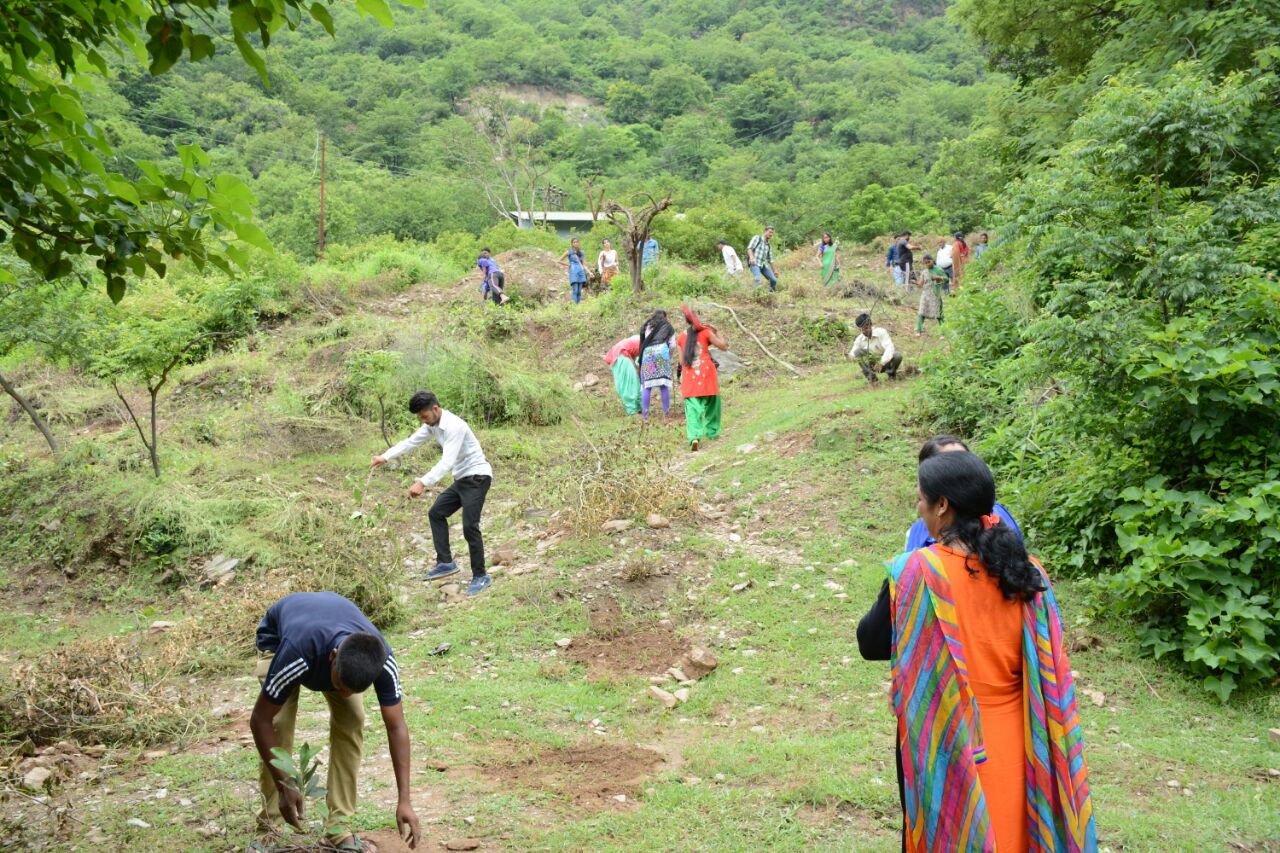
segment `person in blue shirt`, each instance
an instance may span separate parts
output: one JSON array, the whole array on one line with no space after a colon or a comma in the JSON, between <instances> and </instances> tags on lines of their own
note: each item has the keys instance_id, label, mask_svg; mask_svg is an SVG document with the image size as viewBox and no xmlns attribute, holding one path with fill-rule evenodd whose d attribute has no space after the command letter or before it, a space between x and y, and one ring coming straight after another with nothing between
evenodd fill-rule
<instances>
[{"instance_id":1,"label":"person in blue shirt","mask_svg":"<svg viewBox=\"0 0 1280 853\"><path fill-rule=\"evenodd\" d=\"M962 439L951 435L937 435L925 442L919 453L918 461L922 462L938 453L970 450ZM909 553L922 548L936 543L929 535L923 520L918 518L906 535L904 552ZM994 502L994 512L1021 539L1022 535L1020 528L1008 510L998 502Z\"/></svg>"},{"instance_id":2,"label":"person in blue shirt","mask_svg":"<svg viewBox=\"0 0 1280 853\"><path fill-rule=\"evenodd\" d=\"M581 248L579 239L575 237L571 241L571 247L561 256L560 261L562 265L567 265L572 294L572 301L576 304L580 303L582 289L588 278L587 271L585 267L585 255Z\"/></svg>"},{"instance_id":3,"label":"person in blue shirt","mask_svg":"<svg viewBox=\"0 0 1280 853\"><path fill-rule=\"evenodd\" d=\"M489 248L483 248L477 262L477 266L483 273L481 288L481 301L491 298L496 305L501 305L506 299L504 291L505 283L505 275L496 261L492 258Z\"/></svg>"},{"instance_id":4,"label":"person in blue shirt","mask_svg":"<svg viewBox=\"0 0 1280 853\"><path fill-rule=\"evenodd\" d=\"M257 629L255 643L259 656L255 674L261 686L248 723L261 762L259 772L264 804L257 821L263 833L275 833L281 820L301 829L304 803L299 792L287 783L285 773L270 763L276 746L292 752L300 688L323 694L330 709L326 844L336 850L363 851L374 849L352 832L349 823L356 813L357 775L362 759L364 712L361 694L372 686L376 694L388 739L391 762L398 792L395 823L413 849L421 837L420 823L411 803L410 739L402 708L402 687L396 659L375 626L354 603L334 592L300 592L287 595L268 608Z\"/></svg>"},{"instance_id":5,"label":"person in blue shirt","mask_svg":"<svg viewBox=\"0 0 1280 853\"><path fill-rule=\"evenodd\" d=\"M657 261L660 249L658 241L655 238L651 237L642 244L642 269L646 268Z\"/></svg>"},{"instance_id":6,"label":"person in blue shirt","mask_svg":"<svg viewBox=\"0 0 1280 853\"><path fill-rule=\"evenodd\" d=\"M898 250L898 242L902 235L900 233L894 235L888 249L886 257L886 266L890 271L895 282L899 287L904 284L902 272L896 263Z\"/></svg>"}]
</instances>

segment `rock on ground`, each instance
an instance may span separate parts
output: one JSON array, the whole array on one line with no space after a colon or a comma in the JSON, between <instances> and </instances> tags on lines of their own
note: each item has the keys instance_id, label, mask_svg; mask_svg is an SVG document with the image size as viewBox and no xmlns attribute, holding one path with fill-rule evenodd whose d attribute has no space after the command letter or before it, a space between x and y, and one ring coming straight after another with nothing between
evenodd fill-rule
<instances>
[{"instance_id":1,"label":"rock on ground","mask_svg":"<svg viewBox=\"0 0 1280 853\"><path fill-rule=\"evenodd\" d=\"M655 685L651 685L648 690L649 694L658 700L668 709L674 708L678 703L676 696L669 692Z\"/></svg>"},{"instance_id":2,"label":"rock on ground","mask_svg":"<svg viewBox=\"0 0 1280 853\"><path fill-rule=\"evenodd\" d=\"M702 647L694 647L682 661L679 670L693 680L701 679L715 669L718 665L718 661L714 654Z\"/></svg>"}]
</instances>

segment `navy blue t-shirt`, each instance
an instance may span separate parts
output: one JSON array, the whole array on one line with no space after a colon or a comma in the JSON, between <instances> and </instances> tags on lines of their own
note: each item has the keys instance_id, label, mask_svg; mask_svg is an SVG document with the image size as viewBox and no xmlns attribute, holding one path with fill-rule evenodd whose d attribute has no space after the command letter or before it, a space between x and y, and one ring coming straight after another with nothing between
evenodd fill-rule
<instances>
[{"instance_id":1,"label":"navy blue t-shirt","mask_svg":"<svg viewBox=\"0 0 1280 853\"><path fill-rule=\"evenodd\" d=\"M354 603L334 592L298 592L284 597L269 608L256 631L256 648L275 653L262 687L262 694L274 704L284 705L298 684L316 691L332 691L330 653L348 636L355 633L369 633L382 638L380 633ZM399 704L402 696L397 664L390 649L383 639L388 654L382 671L373 684L380 705L385 707Z\"/></svg>"}]
</instances>

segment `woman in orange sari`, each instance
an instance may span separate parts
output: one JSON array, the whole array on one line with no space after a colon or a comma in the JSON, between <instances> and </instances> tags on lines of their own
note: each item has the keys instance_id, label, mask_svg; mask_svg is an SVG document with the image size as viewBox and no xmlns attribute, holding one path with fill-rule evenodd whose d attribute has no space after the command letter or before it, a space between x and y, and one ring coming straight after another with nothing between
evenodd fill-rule
<instances>
[{"instance_id":1,"label":"woman in orange sari","mask_svg":"<svg viewBox=\"0 0 1280 853\"><path fill-rule=\"evenodd\" d=\"M709 352L709 345L728 351L728 344L713 326L702 323L694 312L686 306L681 306L689 327L676 340L677 349L681 354L681 392L684 402L687 435L691 450L697 451L704 440L716 438L720 434L721 408L719 395L717 366Z\"/></svg>"},{"instance_id":2,"label":"woman in orange sari","mask_svg":"<svg viewBox=\"0 0 1280 853\"><path fill-rule=\"evenodd\" d=\"M1072 675L1061 637L1061 621L1052 589L1040 565L1027 555L1021 540L994 512L994 479L983 461L969 452L948 452L931 457L920 464L917 509L936 544L896 558L879 599L857 629L864 658L890 657L904 808L904 849L919 853L947 851L1017 853L1088 853L1098 848Z\"/></svg>"}]
</instances>

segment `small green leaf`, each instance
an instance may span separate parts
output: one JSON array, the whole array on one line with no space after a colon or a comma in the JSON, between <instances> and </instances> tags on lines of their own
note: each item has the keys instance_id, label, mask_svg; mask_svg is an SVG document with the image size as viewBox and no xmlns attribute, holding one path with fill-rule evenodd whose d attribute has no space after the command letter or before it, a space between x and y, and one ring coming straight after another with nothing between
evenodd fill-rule
<instances>
[{"instance_id":1,"label":"small green leaf","mask_svg":"<svg viewBox=\"0 0 1280 853\"><path fill-rule=\"evenodd\" d=\"M393 18L390 9L385 0L356 0L356 4L361 13L369 15L376 19L383 27L391 27L393 24Z\"/></svg>"},{"instance_id":2,"label":"small green leaf","mask_svg":"<svg viewBox=\"0 0 1280 853\"><path fill-rule=\"evenodd\" d=\"M334 22L327 8L319 2L313 2L310 8L311 15L326 31L331 36L335 35Z\"/></svg>"}]
</instances>

